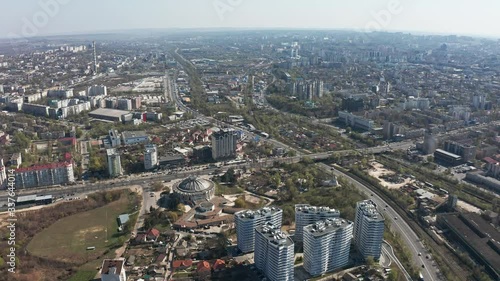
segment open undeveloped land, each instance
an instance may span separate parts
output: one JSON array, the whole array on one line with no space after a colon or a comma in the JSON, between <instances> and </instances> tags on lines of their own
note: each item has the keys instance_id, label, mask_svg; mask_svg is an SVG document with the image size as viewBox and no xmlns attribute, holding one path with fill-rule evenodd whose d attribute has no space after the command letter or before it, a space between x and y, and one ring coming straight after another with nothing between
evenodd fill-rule
<instances>
[{"instance_id":1,"label":"open undeveloped land","mask_svg":"<svg viewBox=\"0 0 500 281\"><path fill-rule=\"evenodd\" d=\"M397 174L394 171L386 169L383 165L377 162L372 162L370 164L372 168L368 170L369 175L379 180L381 184L389 189L398 189L408 184L410 184L414 182L414 180L407 178L404 179L404 182L400 183L397 184L388 182L381 177L388 176L392 176Z\"/></svg>"},{"instance_id":2,"label":"open undeveloped land","mask_svg":"<svg viewBox=\"0 0 500 281\"><path fill-rule=\"evenodd\" d=\"M127 208L129 203L126 196L122 196L119 200L102 207L61 219L34 237L27 247L30 253L36 256L47 258L54 260L71 262L78 261L87 261L95 258L103 254L111 245L116 244L118 237L117 224L116 217L127 212ZM95 247L95 250L88 251L86 247Z\"/></svg>"}]
</instances>

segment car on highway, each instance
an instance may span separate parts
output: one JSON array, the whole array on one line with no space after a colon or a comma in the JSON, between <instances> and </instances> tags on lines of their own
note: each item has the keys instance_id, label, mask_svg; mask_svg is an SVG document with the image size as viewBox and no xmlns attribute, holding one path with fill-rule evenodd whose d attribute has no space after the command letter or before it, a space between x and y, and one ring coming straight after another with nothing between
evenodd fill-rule
<instances>
[{"instance_id":1,"label":"car on highway","mask_svg":"<svg viewBox=\"0 0 500 281\"><path fill-rule=\"evenodd\" d=\"M423 255L419 252L418 255L419 256Z\"/></svg>"}]
</instances>

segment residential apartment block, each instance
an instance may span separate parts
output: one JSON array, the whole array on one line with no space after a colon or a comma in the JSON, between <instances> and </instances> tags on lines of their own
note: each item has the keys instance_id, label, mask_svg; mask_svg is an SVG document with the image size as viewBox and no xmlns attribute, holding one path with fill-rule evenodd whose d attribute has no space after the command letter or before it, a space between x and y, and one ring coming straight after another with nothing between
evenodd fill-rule
<instances>
[{"instance_id":1,"label":"residential apartment block","mask_svg":"<svg viewBox=\"0 0 500 281\"><path fill-rule=\"evenodd\" d=\"M123 174L123 171L121 165L121 159L119 153L113 148L109 149L107 149L107 154L108 172L110 177L117 177Z\"/></svg>"},{"instance_id":2,"label":"residential apartment block","mask_svg":"<svg viewBox=\"0 0 500 281\"><path fill-rule=\"evenodd\" d=\"M303 228L308 225L310 225L322 220L329 218L337 218L340 216L340 212L335 209L327 207L320 207L312 206L308 204L296 204L295 207L295 215L296 229L294 237L295 242L303 242Z\"/></svg>"},{"instance_id":3,"label":"residential apartment block","mask_svg":"<svg viewBox=\"0 0 500 281\"><path fill-rule=\"evenodd\" d=\"M353 233L353 222L337 218L329 218L304 227L304 267L307 272L313 276L317 276L346 266L349 262L350 247Z\"/></svg>"},{"instance_id":4,"label":"residential apartment block","mask_svg":"<svg viewBox=\"0 0 500 281\"><path fill-rule=\"evenodd\" d=\"M376 204L371 200L357 202L354 227L354 242L358 250L364 258L372 257L377 261L380 257L385 225L384 224L385 219L377 209Z\"/></svg>"},{"instance_id":5,"label":"residential apartment block","mask_svg":"<svg viewBox=\"0 0 500 281\"><path fill-rule=\"evenodd\" d=\"M156 145L146 145L144 155L144 164L145 170L149 170L153 169L157 167L159 163L158 160L158 150Z\"/></svg>"},{"instance_id":6,"label":"residential apartment block","mask_svg":"<svg viewBox=\"0 0 500 281\"><path fill-rule=\"evenodd\" d=\"M267 222L270 222L275 225L282 225L282 220L283 212L281 209L274 207L265 207L261 209L256 211L246 210L237 212L234 216L235 220L237 239L237 244L239 249L244 253L246 253L254 251L255 241L255 228L261 226Z\"/></svg>"},{"instance_id":7,"label":"residential apartment block","mask_svg":"<svg viewBox=\"0 0 500 281\"><path fill-rule=\"evenodd\" d=\"M281 224L277 225L268 222L265 224L254 229L255 243L255 248L254 259L256 267L263 272L267 279L271 281L294 281L294 241L284 233L280 231Z\"/></svg>"},{"instance_id":8,"label":"residential apartment block","mask_svg":"<svg viewBox=\"0 0 500 281\"><path fill-rule=\"evenodd\" d=\"M54 185L71 183L75 181L73 171L73 164L68 162L62 162L60 163L56 163L40 165L37 165L25 168L19 168L15 170L16 184L16 188L27 188L47 186Z\"/></svg>"},{"instance_id":9,"label":"residential apartment block","mask_svg":"<svg viewBox=\"0 0 500 281\"><path fill-rule=\"evenodd\" d=\"M236 153L238 136L236 131L231 129L222 129L212 134L212 158L215 160L223 159L232 158L236 157Z\"/></svg>"}]
</instances>

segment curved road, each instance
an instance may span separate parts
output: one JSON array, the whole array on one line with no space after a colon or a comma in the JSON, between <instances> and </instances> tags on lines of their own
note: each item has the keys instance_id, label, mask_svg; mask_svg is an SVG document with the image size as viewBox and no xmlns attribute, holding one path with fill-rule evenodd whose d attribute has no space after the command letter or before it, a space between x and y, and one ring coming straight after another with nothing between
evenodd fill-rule
<instances>
[{"instance_id":1,"label":"curved road","mask_svg":"<svg viewBox=\"0 0 500 281\"><path fill-rule=\"evenodd\" d=\"M433 266L432 258L426 259L427 251L425 247L416 234L404 220L400 218L396 211L381 198L376 194L372 193L370 189L364 185L345 174L325 164L321 163L319 165L330 171L337 176L341 176L346 179L351 183L359 190L369 196L371 200L375 202L379 210L387 220L391 221L391 229L398 232L410 251L415 265L418 266L424 277L424 280L436 281L441 280L438 276L437 267ZM425 268L421 268L423 264Z\"/></svg>"}]
</instances>

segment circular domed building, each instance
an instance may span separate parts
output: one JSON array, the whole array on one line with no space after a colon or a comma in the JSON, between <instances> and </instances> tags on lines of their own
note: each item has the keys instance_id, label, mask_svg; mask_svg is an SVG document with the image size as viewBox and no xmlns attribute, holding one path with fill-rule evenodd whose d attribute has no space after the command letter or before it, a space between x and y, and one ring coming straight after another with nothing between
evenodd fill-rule
<instances>
[{"instance_id":1,"label":"circular domed building","mask_svg":"<svg viewBox=\"0 0 500 281\"><path fill-rule=\"evenodd\" d=\"M215 185L212 181L204 179L199 178L195 176L190 176L179 183L175 184L173 190L174 194L182 201L188 204L195 205L203 201L208 201L214 197L215 191Z\"/></svg>"}]
</instances>

